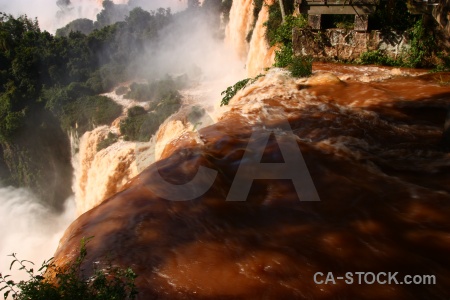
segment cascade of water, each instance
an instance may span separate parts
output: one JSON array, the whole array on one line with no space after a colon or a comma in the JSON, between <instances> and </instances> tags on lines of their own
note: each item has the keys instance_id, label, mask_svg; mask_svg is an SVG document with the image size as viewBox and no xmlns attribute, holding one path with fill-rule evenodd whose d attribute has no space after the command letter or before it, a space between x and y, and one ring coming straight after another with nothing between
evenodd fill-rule
<instances>
[{"instance_id":1,"label":"cascade of water","mask_svg":"<svg viewBox=\"0 0 450 300\"><path fill-rule=\"evenodd\" d=\"M259 13L257 21L253 30L252 37L250 42L249 49L246 66L247 66L247 77L253 77L263 72L265 68L272 66L274 61L274 49L269 47L266 38L266 28L265 23L269 18L269 5L273 5L273 0L266 0Z\"/></svg>"},{"instance_id":2,"label":"cascade of water","mask_svg":"<svg viewBox=\"0 0 450 300\"><path fill-rule=\"evenodd\" d=\"M243 0L241 1L233 1L230 12L229 22L226 28L225 37L225 41L228 46L234 50L241 60L245 61L248 51L249 45L248 47L247 36L250 31L251 31L254 20L253 12L254 6L253 0Z\"/></svg>"}]
</instances>

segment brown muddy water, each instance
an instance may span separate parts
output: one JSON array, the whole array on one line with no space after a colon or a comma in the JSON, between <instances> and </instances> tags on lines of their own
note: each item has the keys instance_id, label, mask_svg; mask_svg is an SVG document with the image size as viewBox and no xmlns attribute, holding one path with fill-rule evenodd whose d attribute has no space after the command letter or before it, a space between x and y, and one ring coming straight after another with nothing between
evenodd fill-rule
<instances>
[{"instance_id":1,"label":"brown muddy water","mask_svg":"<svg viewBox=\"0 0 450 300\"><path fill-rule=\"evenodd\" d=\"M441 143L443 127L450 102L450 73L441 73L420 75L422 71L316 64L316 75L310 79L292 79L281 70L274 70L236 95L230 104L230 108L216 124L200 130L196 139L188 134L166 146L164 159L151 166L127 184L125 189L79 217L68 229L56 254L56 261L61 264L75 256L81 237L96 236L89 244L84 276L89 276L94 262L108 256L115 264L133 268L138 275L139 299L450 299L450 155L443 150ZM255 179L246 202L225 201L238 169L252 163L242 159L247 150L253 153L264 151L261 163L283 163L282 147L284 119L288 121L320 199L313 203L297 192L291 179ZM398 272L397 279L402 282L404 275L435 275L436 285L377 284L348 284L341 280L327 284L314 283L315 272L333 272L334 276L345 276L346 272ZM172 201L161 199L159 191L166 189L155 177L155 169L170 183L183 184L195 177L200 165L217 171L213 185L204 194L191 201ZM268 144L260 149L247 149L254 132L271 135ZM247 173L251 180L260 174Z\"/></svg>"}]
</instances>

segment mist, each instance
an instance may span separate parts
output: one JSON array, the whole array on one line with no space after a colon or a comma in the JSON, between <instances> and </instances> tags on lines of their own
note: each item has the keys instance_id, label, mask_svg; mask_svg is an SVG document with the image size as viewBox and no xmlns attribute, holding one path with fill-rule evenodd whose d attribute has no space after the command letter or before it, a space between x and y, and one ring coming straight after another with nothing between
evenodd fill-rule
<instances>
[{"instance_id":1,"label":"mist","mask_svg":"<svg viewBox=\"0 0 450 300\"><path fill-rule=\"evenodd\" d=\"M0 3L0 11L12 15L16 17L24 14L33 19L37 18L41 29L54 34L57 29L76 19L84 18L96 21L96 16L102 9L102 0L71 0L69 6L63 9L57 5L57 0L35 0L37 1L24 0L6 1L2 0ZM131 9L140 5L144 10L154 10L160 7L169 8L174 12L182 10L187 7L187 0L156 0L152 1L138 0L131 0L129 4ZM116 4L127 4L127 0L112 0Z\"/></svg>"},{"instance_id":2,"label":"mist","mask_svg":"<svg viewBox=\"0 0 450 300\"><path fill-rule=\"evenodd\" d=\"M129 4L130 9L140 5L146 10L154 10L160 7L171 8L174 18L173 22L160 32L157 43L145 45L144 53L138 54L128 70L129 77L139 79L157 79L168 75L173 76L184 74L190 75L195 73L199 84L206 89L208 104L218 105L220 101L220 92L245 76L245 62L241 61L232 49L227 49L224 42L223 27L217 14L194 9L183 11L187 6L187 1L174 0L154 1L132 0ZM73 198L68 199L63 214L58 214L41 202L29 190L10 187L0 187L0 225L3 230L0 248L0 271L13 275L15 280L26 279L26 274L13 270L8 272L12 258L7 256L12 253L18 253L19 258L33 261L38 266L53 255L65 230L75 218L75 202ZM18 0L13 2L0 3L0 10L15 16L26 14L32 18L37 17L41 28L52 33L74 19L85 18L95 20L96 16L102 9L101 1L93 0L72 0L70 8L64 11L56 5L56 0L42 0L36 1ZM117 5L122 1L114 1Z\"/></svg>"},{"instance_id":3,"label":"mist","mask_svg":"<svg viewBox=\"0 0 450 300\"><path fill-rule=\"evenodd\" d=\"M148 44L143 54L130 66L129 77L141 76L142 78L153 79L161 78L167 75L174 77L185 74L196 81L209 90L208 94L209 104L220 104L220 93L228 87L245 76L245 62L240 59L233 49L228 48L224 41L224 31L220 24L219 15L203 10L188 9L184 11L174 14L172 23L160 32L157 44Z\"/></svg>"},{"instance_id":4,"label":"mist","mask_svg":"<svg viewBox=\"0 0 450 300\"><path fill-rule=\"evenodd\" d=\"M23 271L17 271L17 264L10 272L9 268L13 258L8 255L16 252L19 258L29 260L35 263L35 270L39 269L43 261L51 258L56 249L65 229L75 219L75 206L73 198L67 199L65 206L64 212L60 214L55 213L51 208L42 203L30 192L24 188L0 187L0 227L2 230L0 248L0 269L4 275L12 275L14 281L28 279L28 275Z\"/></svg>"}]
</instances>

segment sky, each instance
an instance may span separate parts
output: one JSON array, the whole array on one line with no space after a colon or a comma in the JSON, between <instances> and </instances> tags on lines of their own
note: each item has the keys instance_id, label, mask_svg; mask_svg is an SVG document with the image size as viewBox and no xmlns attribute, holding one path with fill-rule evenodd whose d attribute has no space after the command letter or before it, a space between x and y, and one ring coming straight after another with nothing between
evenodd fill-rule
<instances>
[{"instance_id":1,"label":"sky","mask_svg":"<svg viewBox=\"0 0 450 300\"><path fill-rule=\"evenodd\" d=\"M57 13L61 10L56 4L56 0L0 0L0 12L11 14L16 17L25 14L32 19L37 18L39 22L41 29L47 30L51 33L55 33L57 29L62 27L71 21L78 18L86 18L95 20L96 16L102 9L101 0L71 0L72 4L72 8L70 13L62 15ZM186 6L186 0L139 0L140 4L147 10L153 10L160 7L167 8L169 7L174 12L184 9ZM117 4L122 4L128 2L125 0L113 0Z\"/></svg>"}]
</instances>

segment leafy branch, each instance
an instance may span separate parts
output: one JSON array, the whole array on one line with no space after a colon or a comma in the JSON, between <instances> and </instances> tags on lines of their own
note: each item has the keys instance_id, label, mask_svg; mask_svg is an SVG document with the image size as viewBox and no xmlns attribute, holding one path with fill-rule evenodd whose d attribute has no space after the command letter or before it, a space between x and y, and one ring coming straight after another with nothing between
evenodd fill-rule
<instances>
[{"instance_id":1,"label":"leafy branch","mask_svg":"<svg viewBox=\"0 0 450 300\"><path fill-rule=\"evenodd\" d=\"M247 86L252 84L261 77L266 76L262 74L260 74L253 78L247 78L239 81L232 86L229 86L226 90L221 93L221 95L226 95L222 98L221 105L221 106L226 105L228 105L230 100L234 97L239 90L243 89Z\"/></svg>"},{"instance_id":2,"label":"leafy branch","mask_svg":"<svg viewBox=\"0 0 450 300\"><path fill-rule=\"evenodd\" d=\"M70 264L60 267L56 266L52 258L44 262L36 275L33 267L34 263L27 260L19 260L15 253L11 254L13 260L10 266L10 271L14 265L19 264L19 271L25 271L29 276L29 280L25 281L16 282L10 279L11 275L4 275L0 273L0 291L4 291L3 295L6 300L10 295L15 300L42 300L79 299L97 300L116 299L134 299L138 293L134 281L137 276L131 268L124 269L114 266L109 262L106 266L100 267L99 263L94 263L94 275L88 278L83 278L81 266L87 255L87 245L92 238L82 238L79 254L75 261Z\"/></svg>"}]
</instances>

